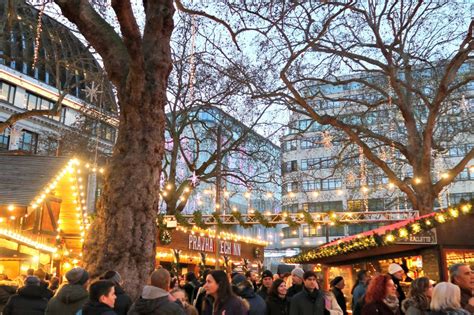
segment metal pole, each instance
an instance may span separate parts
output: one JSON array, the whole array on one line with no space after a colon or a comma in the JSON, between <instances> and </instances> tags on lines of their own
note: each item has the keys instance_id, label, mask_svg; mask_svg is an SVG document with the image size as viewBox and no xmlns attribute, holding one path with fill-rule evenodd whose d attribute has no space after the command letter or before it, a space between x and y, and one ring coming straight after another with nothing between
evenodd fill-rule
<instances>
[{"instance_id":1,"label":"metal pole","mask_svg":"<svg viewBox=\"0 0 474 315\"><path fill-rule=\"evenodd\" d=\"M220 124L217 128L217 137L216 160L216 196L215 203L216 207L215 212L220 215L221 201L221 147L222 127ZM217 223L215 229L216 233L215 240L216 245L215 260L216 260L215 265L215 269L218 270L220 269L219 260L219 252L220 248L218 234L219 236L219 227Z\"/></svg>"}]
</instances>

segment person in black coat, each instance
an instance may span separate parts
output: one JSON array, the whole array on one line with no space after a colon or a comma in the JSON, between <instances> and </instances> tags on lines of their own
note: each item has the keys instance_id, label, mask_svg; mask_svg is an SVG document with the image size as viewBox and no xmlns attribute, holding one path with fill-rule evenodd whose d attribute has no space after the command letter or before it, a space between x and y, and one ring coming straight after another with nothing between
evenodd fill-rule
<instances>
[{"instance_id":1,"label":"person in black coat","mask_svg":"<svg viewBox=\"0 0 474 315\"><path fill-rule=\"evenodd\" d=\"M115 292L116 298L115 303L113 309L117 315L126 315L131 307L133 303L129 295L127 295L122 287L123 282L120 274L116 271L106 271L100 279L104 280L108 280L114 283Z\"/></svg>"},{"instance_id":2,"label":"person in black coat","mask_svg":"<svg viewBox=\"0 0 474 315\"><path fill-rule=\"evenodd\" d=\"M399 307L401 315L403 313L401 309L401 306L403 302L406 298L406 296L400 283L403 278L404 274L404 270L403 269L400 265L395 263L391 263L388 268L388 272L390 276L396 287L397 295L400 307Z\"/></svg>"},{"instance_id":3,"label":"person in black coat","mask_svg":"<svg viewBox=\"0 0 474 315\"><path fill-rule=\"evenodd\" d=\"M89 288L89 301L83 306L82 311L82 315L118 315L113 309L116 299L114 284L112 281L104 280L98 280L91 284Z\"/></svg>"},{"instance_id":4,"label":"person in black coat","mask_svg":"<svg viewBox=\"0 0 474 315\"><path fill-rule=\"evenodd\" d=\"M266 300L268 296L268 293L270 289L273 282L273 273L269 270L265 270L262 274L261 278L262 284L260 288L257 292L257 294L261 296L264 299L262 300Z\"/></svg>"},{"instance_id":5,"label":"person in black coat","mask_svg":"<svg viewBox=\"0 0 474 315\"><path fill-rule=\"evenodd\" d=\"M249 303L249 311L248 315L260 315L266 313L266 304L264 300L258 295L254 291L253 286L251 282L247 280L245 276L241 274L236 274L232 279L233 290L235 294L236 294Z\"/></svg>"},{"instance_id":6,"label":"person in black coat","mask_svg":"<svg viewBox=\"0 0 474 315\"><path fill-rule=\"evenodd\" d=\"M12 281L7 280L5 276L5 279L1 279L0 282L0 314L1 314L4 307L10 297L11 296L15 294L18 288L16 283Z\"/></svg>"},{"instance_id":7,"label":"person in black coat","mask_svg":"<svg viewBox=\"0 0 474 315\"><path fill-rule=\"evenodd\" d=\"M197 295L198 290L200 286L200 285L194 272L193 273L192 271L187 273L185 277L186 283L183 288L186 293L186 295L190 304L194 304L194 301Z\"/></svg>"},{"instance_id":8,"label":"person in black coat","mask_svg":"<svg viewBox=\"0 0 474 315\"><path fill-rule=\"evenodd\" d=\"M340 306L343 312L343 315L348 315L347 311L346 300L342 290L345 286L345 283L343 277L339 276L333 279L330 283L331 287L331 290L335 297L339 306Z\"/></svg>"},{"instance_id":9,"label":"person in black coat","mask_svg":"<svg viewBox=\"0 0 474 315\"><path fill-rule=\"evenodd\" d=\"M289 315L324 315L328 313L326 309L326 305L324 293L320 290L317 282L317 278L316 274L312 271L306 271L303 276L304 282L303 290L291 298L290 304L290 308Z\"/></svg>"},{"instance_id":10,"label":"person in black coat","mask_svg":"<svg viewBox=\"0 0 474 315\"><path fill-rule=\"evenodd\" d=\"M287 292L286 283L281 279L276 279L273 283L270 289L268 297L266 302L267 304L267 310L266 315L289 315L289 301L287 296Z\"/></svg>"},{"instance_id":11,"label":"person in black coat","mask_svg":"<svg viewBox=\"0 0 474 315\"><path fill-rule=\"evenodd\" d=\"M19 288L17 294L11 296L7 302L3 310L3 315L44 315L48 302L48 300L45 296L45 292L44 288L40 286L40 279L35 276L28 276L25 280L25 287Z\"/></svg>"},{"instance_id":12,"label":"person in black coat","mask_svg":"<svg viewBox=\"0 0 474 315\"><path fill-rule=\"evenodd\" d=\"M302 291L303 287L303 280L304 270L300 268L294 268L291 272L292 281L292 285L287 291L287 295L285 295L289 298L293 297L294 295Z\"/></svg>"}]
</instances>

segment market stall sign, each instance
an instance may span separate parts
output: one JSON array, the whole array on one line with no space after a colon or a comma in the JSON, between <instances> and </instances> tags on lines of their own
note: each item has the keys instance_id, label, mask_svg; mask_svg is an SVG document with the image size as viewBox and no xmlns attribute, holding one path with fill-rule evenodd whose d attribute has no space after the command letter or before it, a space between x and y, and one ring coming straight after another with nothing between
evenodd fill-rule
<instances>
[{"instance_id":1,"label":"market stall sign","mask_svg":"<svg viewBox=\"0 0 474 315\"><path fill-rule=\"evenodd\" d=\"M419 233L420 234L413 235L409 235L404 239L397 240L395 243L398 244L437 244L437 238L436 231L435 229L431 229L431 230Z\"/></svg>"},{"instance_id":2,"label":"market stall sign","mask_svg":"<svg viewBox=\"0 0 474 315\"><path fill-rule=\"evenodd\" d=\"M188 249L203 252L207 252L214 253L216 249L215 243L215 239L196 235L188 235ZM219 253L224 255L228 255L241 256L241 244L239 243L229 241L221 240L218 247Z\"/></svg>"}]
</instances>

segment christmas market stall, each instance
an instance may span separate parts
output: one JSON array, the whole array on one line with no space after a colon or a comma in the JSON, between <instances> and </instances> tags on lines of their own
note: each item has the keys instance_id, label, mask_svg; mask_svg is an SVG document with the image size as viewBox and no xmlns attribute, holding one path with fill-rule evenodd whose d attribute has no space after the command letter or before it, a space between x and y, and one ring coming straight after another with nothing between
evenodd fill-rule
<instances>
[{"instance_id":1,"label":"christmas market stall","mask_svg":"<svg viewBox=\"0 0 474 315\"><path fill-rule=\"evenodd\" d=\"M30 268L34 269L41 268L50 273L59 274L62 267L68 269L75 264L79 264L82 256L82 247L83 237L88 224L85 193L86 179L82 177L79 160L54 157L1 154L0 160L0 274L5 274L11 279L23 274Z\"/></svg>"},{"instance_id":2,"label":"christmas market stall","mask_svg":"<svg viewBox=\"0 0 474 315\"><path fill-rule=\"evenodd\" d=\"M411 278L426 276L435 281L445 281L449 278L448 271L449 266L455 263L464 263L474 265L474 243L472 237L472 226L474 226L474 218L471 201L462 203L454 207L431 213L418 218L399 222L355 235L336 240L319 247L309 250L289 259L288 262L312 265L312 267L320 271L327 287L330 280L337 276L343 276L346 284L344 291L345 295L350 297L350 290L356 278L356 273L362 269L367 270L371 276L378 273L387 273L388 265L393 262L400 264L405 270L407 276Z\"/></svg>"},{"instance_id":3,"label":"christmas market stall","mask_svg":"<svg viewBox=\"0 0 474 315\"><path fill-rule=\"evenodd\" d=\"M219 262L219 268L227 270L239 270L244 271L250 269L257 270L262 267L264 247L268 244L264 241L239 235L224 231L219 232L216 238L216 233L214 229L205 229L195 226L187 228L179 226L175 229L160 228L158 235L158 242L156 253L156 264L175 271L180 274L184 274L189 271L197 273L206 268L215 269L217 259Z\"/></svg>"}]
</instances>

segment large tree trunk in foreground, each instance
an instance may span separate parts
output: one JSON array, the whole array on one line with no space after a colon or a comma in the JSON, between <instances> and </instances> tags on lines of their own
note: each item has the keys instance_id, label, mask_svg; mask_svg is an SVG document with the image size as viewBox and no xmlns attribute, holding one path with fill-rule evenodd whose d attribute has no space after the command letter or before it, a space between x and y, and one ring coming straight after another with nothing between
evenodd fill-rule
<instances>
[{"instance_id":1,"label":"large tree trunk in foreground","mask_svg":"<svg viewBox=\"0 0 474 315\"><path fill-rule=\"evenodd\" d=\"M106 183L102 200L98 210L97 216L93 223L85 245L84 252L85 267L93 277L98 275L107 270L116 270L124 277L127 290L136 298L154 267L156 239L156 218L158 206L159 177L163 153L165 88L162 88L161 103L157 105L148 89L144 91L143 100L140 107L122 104L121 123L119 130L119 135L112 160L107 172ZM131 101L124 96L125 102Z\"/></svg>"}]
</instances>

